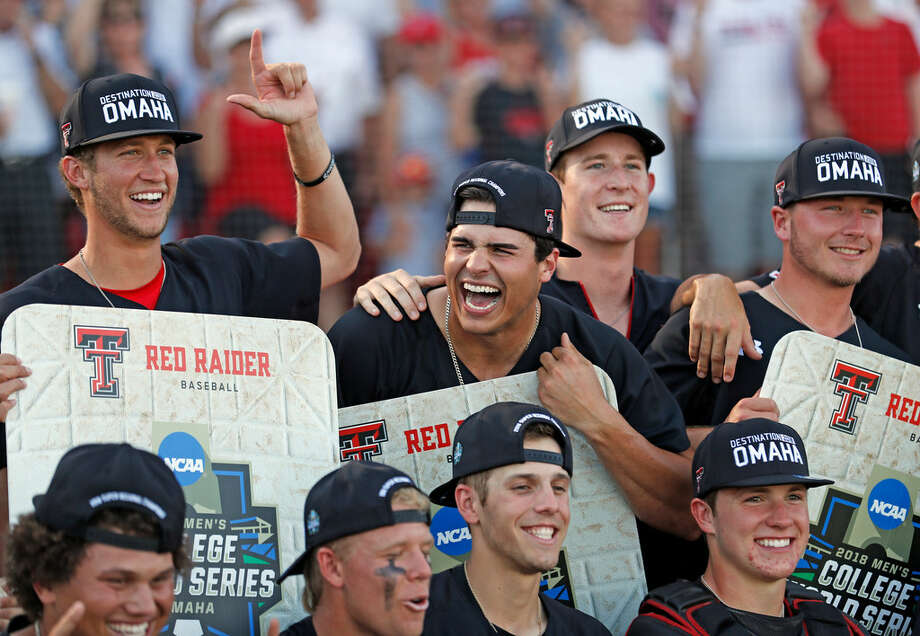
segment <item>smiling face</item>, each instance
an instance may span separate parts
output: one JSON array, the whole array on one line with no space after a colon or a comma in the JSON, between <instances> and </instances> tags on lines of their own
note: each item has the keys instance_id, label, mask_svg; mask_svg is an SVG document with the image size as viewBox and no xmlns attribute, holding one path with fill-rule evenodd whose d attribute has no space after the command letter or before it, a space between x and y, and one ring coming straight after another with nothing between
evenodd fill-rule
<instances>
[{"instance_id":1,"label":"smiling face","mask_svg":"<svg viewBox=\"0 0 920 636\"><path fill-rule=\"evenodd\" d=\"M475 496L475 517L470 519L474 553L487 555L501 566L523 574L537 574L555 566L565 538L570 519L569 496L570 476L561 466L540 462L527 462L500 467L490 471L487 483L487 497L484 504ZM551 437L539 437L524 440L525 448L561 453L561 446Z\"/></svg>"},{"instance_id":2,"label":"smiling face","mask_svg":"<svg viewBox=\"0 0 920 636\"><path fill-rule=\"evenodd\" d=\"M74 631L73 636L152 636L159 633L167 621L174 597L175 573L172 554L127 549L98 543L90 543L72 576L65 582L45 587L35 583L36 591L43 605L43 627L49 630L74 602L81 601L85 606L84 615Z\"/></svg>"},{"instance_id":3,"label":"smiling face","mask_svg":"<svg viewBox=\"0 0 920 636\"><path fill-rule=\"evenodd\" d=\"M535 242L531 236L518 230L490 225L462 224L453 228L448 237L444 260L444 269L452 305L452 315L466 333L488 335L519 327L526 338L532 328L536 300L541 284L551 279L558 257L557 249L540 262L535 260ZM464 200L459 210L495 211L494 203Z\"/></svg>"},{"instance_id":4,"label":"smiling face","mask_svg":"<svg viewBox=\"0 0 920 636\"><path fill-rule=\"evenodd\" d=\"M880 199L857 196L830 197L797 202L787 210L774 207L775 232L785 244L784 265L787 257L791 257L798 266L826 282L838 287L854 286L873 266L878 256L882 238L883 205Z\"/></svg>"},{"instance_id":5,"label":"smiling face","mask_svg":"<svg viewBox=\"0 0 920 636\"><path fill-rule=\"evenodd\" d=\"M433 539L425 523L400 523L395 525L379 528L349 537L342 560L343 597L349 620L356 628L355 633L390 634L397 636L417 636L421 634L427 607L431 571L428 556L433 546ZM393 510L406 509L394 503Z\"/></svg>"},{"instance_id":6,"label":"smiling face","mask_svg":"<svg viewBox=\"0 0 920 636\"><path fill-rule=\"evenodd\" d=\"M730 570L744 578L770 582L785 579L793 572L806 547L809 536L809 525L806 487L800 484L779 485L721 489L717 492L714 511L700 525L707 536L711 566L715 569Z\"/></svg>"},{"instance_id":7,"label":"smiling face","mask_svg":"<svg viewBox=\"0 0 920 636\"><path fill-rule=\"evenodd\" d=\"M164 229L175 198L178 179L174 141L169 135L142 135L124 139L101 143L96 146L93 167L86 166L88 180L84 194L85 207L89 222L103 223L116 232L130 239L147 240L158 238Z\"/></svg>"},{"instance_id":8,"label":"smiling face","mask_svg":"<svg viewBox=\"0 0 920 636\"><path fill-rule=\"evenodd\" d=\"M608 131L568 151L563 155L564 167L560 178L563 198L565 223L563 240L580 248L594 241L605 243L626 243L634 240L644 227L648 216L649 196L654 187L654 175L648 172L644 153L639 143L630 135Z\"/></svg>"}]
</instances>

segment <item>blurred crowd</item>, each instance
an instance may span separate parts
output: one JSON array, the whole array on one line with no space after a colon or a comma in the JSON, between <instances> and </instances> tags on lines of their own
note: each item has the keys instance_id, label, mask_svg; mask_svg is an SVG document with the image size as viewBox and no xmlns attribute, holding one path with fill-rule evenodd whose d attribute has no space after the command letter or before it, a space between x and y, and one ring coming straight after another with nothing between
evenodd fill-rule
<instances>
[{"instance_id":1,"label":"blurred crowd","mask_svg":"<svg viewBox=\"0 0 920 636\"><path fill-rule=\"evenodd\" d=\"M318 99L321 125L357 210L364 252L354 282L400 267L419 275L439 271L450 182L464 168L485 160L511 158L543 167L547 129L567 105L603 96L630 107L664 140L668 150L651 164L656 177L649 222L637 246L637 267L679 276L714 270L736 277L774 268L780 257L768 214L774 168L800 141L813 136L847 135L873 147L883 156L889 191L909 195L908 150L920 132L920 7L912 0L181 0L0 0L0 291L73 254L83 243L84 223L56 174L59 151L57 116L74 88L86 79L121 71L160 78L177 92L184 126L205 134L203 142L180 148L180 191L164 241L205 232L271 242L292 235L296 195L281 127L224 100L231 93L250 92L249 37L255 27L264 30L266 60L304 62ZM327 325L350 304L351 290L345 285L323 306ZM904 239L917 230L908 217L886 219L886 234Z\"/></svg>"}]
</instances>

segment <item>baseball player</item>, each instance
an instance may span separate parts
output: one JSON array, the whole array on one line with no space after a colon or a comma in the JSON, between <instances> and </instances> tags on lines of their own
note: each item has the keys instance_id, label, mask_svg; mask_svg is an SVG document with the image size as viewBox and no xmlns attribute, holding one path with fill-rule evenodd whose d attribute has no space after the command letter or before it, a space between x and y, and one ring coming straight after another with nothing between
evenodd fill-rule
<instances>
[{"instance_id":1,"label":"baseball player","mask_svg":"<svg viewBox=\"0 0 920 636\"><path fill-rule=\"evenodd\" d=\"M348 406L538 370L541 401L562 420L583 432L623 491L637 517L671 532L697 536L686 509L690 448L678 409L670 395L630 343L612 328L553 298L538 296L540 285L551 278L560 256L575 257L579 252L561 240L561 194L555 179L545 171L510 160L483 163L457 177L447 221L449 232L444 258L446 285L427 292L427 311L416 321L393 321L387 316L373 317L358 306L347 312L328 333L336 355L340 406ZM605 370L616 388L619 411L608 405L591 363Z\"/></svg>"},{"instance_id":2,"label":"baseball player","mask_svg":"<svg viewBox=\"0 0 920 636\"><path fill-rule=\"evenodd\" d=\"M434 545L429 529L429 500L406 474L382 463L352 461L324 476L313 486L306 498L304 509L305 550L282 575L279 583L292 574L305 576L303 604L312 615L288 627L282 634L288 636L357 636L363 634L377 634L389 636L420 636L428 604L431 573L428 555Z\"/></svg>"},{"instance_id":3,"label":"baseball player","mask_svg":"<svg viewBox=\"0 0 920 636\"><path fill-rule=\"evenodd\" d=\"M839 610L826 603L821 595L787 579L805 551L810 533L806 489L834 482L809 475L805 446L797 432L791 427L766 419L751 419L716 428L698 446L693 459L694 492L690 510L706 539L710 555L705 573L696 581L680 581L651 591L640 607L640 612L627 631L628 636L784 634L791 636L813 635L848 636L864 634L857 625Z\"/></svg>"},{"instance_id":4,"label":"baseball player","mask_svg":"<svg viewBox=\"0 0 920 636\"><path fill-rule=\"evenodd\" d=\"M452 479L429 493L433 503L457 508L469 527L472 540L470 556L464 563L434 576L431 581L431 603L425 619L425 633L440 636L479 634L609 635L609 631L595 618L538 593L542 572L556 566L570 521L569 488L573 472L572 444L567 429L546 409L525 403L501 402L487 407L469 416L458 430L453 443Z\"/></svg>"},{"instance_id":5,"label":"baseball player","mask_svg":"<svg viewBox=\"0 0 920 636\"><path fill-rule=\"evenodd\" d=\"M908 353L914 364L920 364L920 338L916 338L920 330L920 240L912 244L885 245L881 248L877 263L855 288L853 299L853 310L883 336ZM910 199L910 208L920 221L920 141L912 150L912 175L913 193Z\"/></svg>"},{"instance_id":6,"label":"baseball player","mask_svg":"<svg viewBox=\"0 0 920 636\"><path fill-rule=\"evenodd\" d=\"M268 246L245 240L203 236L163 245L159 241L175 197L178 178L175 156L176 145L197 140L201 135L179 129L177 104L170 90L160 82L127 73L89 80L77 90L62 115L60 173L87 220L86 245L69 261L49 268L0 296L0 327L12 310L30 303L51 303L316 320L320 289L351 274L361 253L352 205L318 125L316 100L302 64L263 64L260 31L253 32L250 56L253 81L258 96L232 95L227 99L264 117L284 124L294 179L299 183L297 237ZM10 354L0 354L0 424L15 401L13 394L24 387L30 371ZM5 435L0 431L0 518L5 519L6 475Z\"/></svg>"},{"instance_id":7,"label":"baseball player","mask_svg":"<svg viewBox=\"0 0 920 636\"><path fill-rule=\"evenodd\" d=\"M731 419L746 419L751 413L738 401L756 394L762 383L772 350L780 337L792 331L806 329L899 359L905 360L907 355L877 334L866 322L855 316L850 304L854 286L874 265L882 239L882 209L885 204L903 205L906 200L885 190L879 155L869 147L848 138L829 138L806 141L781 162L776 174L774 205L771 210L776 235L783 243L781 274L767 286L741 295L753 338L763 355L759 361L746 357L739 359L733 383L717 385L697 377L694 366L686 360L688 312L681 309L661 329L644 356L669 387L683 410L688 426L704 425L690 435L692 440L706 434L706 427Z\"/></svg>"},{"instance_id":8,"label":"baseball player","mask_svg":"<svg viewBox=\"0 0 920 636\"><path fill-rule=\"evenodd\" d=\"M684 304L690 305L698 294L703 302L694 304L693 323L697 328L689 349L691 358L698 361L700 375L731 381L734 365L721 366L725 351L744 347L748 355L758 356L747 333L733 325L743 322L743 311L731 280L717 274L693 277L683 284L675 278L653 275L634 267L635 242L646 223L655 176L650 170L652 158L665 150L664 144L654 132L644 127L638 115L621 104L605 99L594 99L566 109L555 123L545 143L545 167L559 180L562 191L565 222L562 239L582 251L582 258L561 260L551 280L543 286L541 293L555 297L608 324L627 337L639 351L643 351L673 311ZM375 301L396 320L402 318L396 303L414 320L426 305L420 285L442 284L441 277L410 277L404 270L378 276L358 289L354 300L374 316L378 311Z\"/></svg>"},{"instance_id":9,"label":"baseball player","mask_svg":"<svg viewBox=\"0 0 920 636\"><path fill-rule=\"evenodd\" d=\"M78 634L158 634L164 628L172 608L176 574L189 563L183 543L185 500L181 486L161 458L126 444L89 444L73 448L63 456L45 493L34 498L34 511L20 516L11 532L6 555L9 586L26 614L13 620L7 631L28 636Z\"/></svg>"}]
</instances>

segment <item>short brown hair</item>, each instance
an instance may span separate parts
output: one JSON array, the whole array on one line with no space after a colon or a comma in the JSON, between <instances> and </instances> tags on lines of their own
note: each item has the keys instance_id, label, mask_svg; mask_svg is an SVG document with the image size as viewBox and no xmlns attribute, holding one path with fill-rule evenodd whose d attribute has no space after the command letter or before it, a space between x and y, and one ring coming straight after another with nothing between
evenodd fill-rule
<instances>
[{"instance_id":1,"label":"short brown hair","mask_svg":"<svg viewBox=\"0 0 920 636\"><path fill-rule=\"evenodd\" d=\"M324 579L320 571L316 557L317 550L323 547L329 548L342 560L347 559L348 555L354 544L353 539L358 535L348 535L312 549L305 560L302 573L305 579L305 586L302 596L302 604L308 612L313 613L321 600L324 586ZM430 503L428 497L414 487L403 487L395 491L390 500L391 508L399 505L407 509L413 509L425 511L429 511Z\"/></svg>"},{"instance_id":2,"label":"short brown hair","mask_svg":"<svg viewBox=\"0 0 920 636\"><path fill-rule=\"evenodd\" d=\"M36 621L42 616L43 606L33 587L34 582L49 586L66 582L73 576L90 542L51 528L38 521L33 512L21 516L11 531L7 547L6 570L9 584L12 592L31 621ZM105 508L94 515L88 524L92 527L100 527L134 536L158 538L160 530L152 515L132 509L114 508ZM178 573L188 567L189 561L184 545L180 545L172 554L174 567Z\"/></svg>"},{"instance_id":3,"label":"short brown hair","mask_svg":"<svg viewBox=\"0 0 920 636\"><path fill-rule=\"evenodd\" d=\"M67 190L80 212L85 215L83 195L79 188L73 185L65 175L63 169L63 165L64 157L58 163L59 172ZM95 170L95 144L74 149L69 155L87 165L90 170Z\"/></svg>"}]
</instances>

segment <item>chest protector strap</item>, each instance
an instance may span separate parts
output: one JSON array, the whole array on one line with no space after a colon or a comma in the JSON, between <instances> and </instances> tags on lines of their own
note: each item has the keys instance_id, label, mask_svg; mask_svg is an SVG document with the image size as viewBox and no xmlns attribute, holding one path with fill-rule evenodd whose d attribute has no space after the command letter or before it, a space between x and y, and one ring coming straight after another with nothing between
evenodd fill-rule
<instances>
[{"instance_id":1,"label":"chest protector strap","mask_svg":"<svg viewBox=\"0 0 920 636\"><path fill-rule=\"evenodd\" d=\"M751 632L738 621L730 610L716 598L713 593L700 584L679 581L652 591L643 602L639 614L653 615L693 636L750 636ZM864 633L847 617L834 607L826 603L821 595L791 581L787 581L785 602L788 614L802 614L807 636L859 636Z\"/></svg>"}]
</instances>

